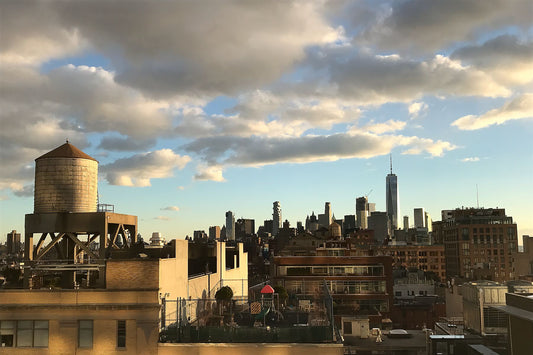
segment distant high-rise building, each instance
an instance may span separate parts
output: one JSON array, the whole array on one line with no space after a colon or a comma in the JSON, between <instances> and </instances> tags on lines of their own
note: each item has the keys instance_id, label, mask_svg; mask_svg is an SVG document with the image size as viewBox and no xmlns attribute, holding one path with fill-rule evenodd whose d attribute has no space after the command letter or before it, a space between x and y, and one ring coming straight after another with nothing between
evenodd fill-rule
<instances>
[{"instance_id":1,"label":"distant high-rise building","mask_svg":"<svg viewBox=\"0 0 533 355\"><path fill-rule=\"evenodd\" d=\"M227 212L226 213L226 232L225 234L226 240L235 240L235 218L233 212L229 211Z\"/></svg>"},{"instance_id":2,"label":"distant high-rise building","mask_svg":"<svg viewBox=\"0 0 533 355\"><path fill-rule=\"evenodd\" d=\"M425 213L424 208L415 208L414 211L414 224L415 228L425 228Z\"/></svg>"},{"instance_id":3,"label":"distant high-rise building","mask_svg":"<svg viewBox=\"0 0 533 355\"><path fill-rule=\"evenodd\" d=\"M21 234L16 232L16 230L12 230L12 232L8 233L7 236L7 253L10 254L18 254L21 249L21 247L20 249L21 244L20 242Z\"/></svg>"},{"instance_id":4,"label":"distant high-rise building","mask_svg":"<svg viewBox=\"0 0 533 355\"><path fill-rule=\"evenodd\" d=\"M304 232L305 230L302 222L301 221L297 221L297 233L299 234Z\"/></svg>"},{"instance_id":5,"label":"distant high-rise building","mask_svg":"<svg viewBox=\"0 0 533 355\"><path fill-rule=\"evenodd\" d=\"M280 203L279 201L275 201L273 204L273 224L272 235L276 236L279 232L279 230L282 226L282 215Z\"/></svg>"},{"instance_id":6,"label":"distant high-rise building","mask_svg":"<svg viewBox=\"0 0 533 355\"><path fill-rule=\"evenodd\" d=\"M348 233L353 231L356 229L357 225L356 220L356 216L354 215L346 215L344 216L344 220L343 229L344 233Z\"/></svg>"},{"instance_id":7,"label":"distant high-rise building","mask_svg":"<svg viewBox=\"0 0 533 355\"><path fill-rule=\"evenodd\" d=\"M325 205L325 210L324 214L319 214L318 217L318 224L321 226L328 228L329 226L332 222L332 211L330 202L326 202Z\"/></svg>"},{"instance_id":8,"label":"distant high-rise building","mask_svg":"<svg viewBox=\"0 0 533 355\"><path fill-rule=\"evenodd\" d=\"M388 216L386 212L372 212L368 218L368 229L374 230L374 236L375 240L381 243L389 236L390 226Z\"/></svg>"},{"instance_id":9,"label":"distant high-rise building","mask_svg":"<svg viewBox=\"0 0 533 355\"><path fill-rule=\"evenodd\" d=\"M236 221L235 226L235 232L236 240L242 241L254 234L255 234L255 220L253 219L247 219L241 218Z\"/></svg>"},{"instance_id":10,"label":"distant high-rise building","mask_svg":"<svg viewBox=\"0 0 533 355\"><path fill-rule=\"evenodd\" d=\"M367 219L371 212L375 212L375 203L369 203L367 196L363 196L356 199L356 219L357 217L356 226L359 228L364 229L368 229L368 224Z\"/></svg>"},{"instance_id":11,"label":"distant high-rise building","mask_svg":"<svg viewBox=\"0 0 533 355\"><path fill-rule=\"evenodd\" d=\"M306 221L306 230L312 232L318 230L319 225L317 216L313 213L315 212L313 211L311 216L307 216Z\"/></svg>"},{"instance_id":12,"label":"distant high-rise building","mask_svg":"<svg viewBox=\"0 0 533 355\"><path fill-rule=\"evenodd\" d=\"M195 230L197 231L193 231L193 240L195 241L206 240L208 237L204 230Z\"/></svg>"},{"instance_id":13,"label":"distant high-rise building","mask_svg":"<svg viewBox=\"0 0 533 355\"><path fill-rule=\"evenodd\" d=\"M220 237L221 231L220 226L212 226L210 227L209 228L209 239L212 240L216 240L220 239Z\"/></svg>"},{"instance_id":14,"label":"distant high-rise building","mask_svg":"<svg viewBox=\"0 0 533 355\"><path fill-rule=\"evenodd\" d=\"M404 216L403 219L403 226L404 230L410 229L409 228L409 216Z\"/></svg>"},{"instance_id":15,"label":"distant high-rise building","mask_svg":"<svg viewBox=\"0 0 533 355\"><path fill-rule=\"evenodd\" d=\"M390 223L390 228L393 230L398 228L399 201L399 193L397 177L396 175L392 173L392 158L391 156L390 165L390 174L387 175L386 180L386 210Z\"/></svg>"},{"instance_id":16,"label":"distant high-rise building","mask_svg":"<svg viewBox=\"0 0 533 355\"><path fill-rule=\"evenodd\" d=\"M430 214L426 211L424 214L424 217L425 229L426 227L428 232L432 232L432 220Z\"/></svg>"}]
</instances>

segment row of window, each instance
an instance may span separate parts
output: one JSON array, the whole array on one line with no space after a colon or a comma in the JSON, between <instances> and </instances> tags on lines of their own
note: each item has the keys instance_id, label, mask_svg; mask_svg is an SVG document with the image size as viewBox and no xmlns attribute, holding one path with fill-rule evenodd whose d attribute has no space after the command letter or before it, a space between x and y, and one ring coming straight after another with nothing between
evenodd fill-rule
<instances>
[{"instance_id":1,"label":"row of window","mask_svg":"<svg viewBox=\"0 0 533 355\"><path fill-rule=\"evenodd\" d=\"M44 348L48 347L49 339L49 320L0 320L0 347L40 347ZM94 327L93 320L78 320L78 348L92 348L93 342ZM117 348L126 348L126 320L118 320L116 337L117 343Z\"/></svg>"},{"instance_id":2,"label":"row of window","mask_svg":"<svg viewBox=\"0 0 533 355\"><path fill-rule=\"evenodd\" d=\"M280 275L294 276L317 275L344 275L367 276L384 276L384 267L380 265L378 266L280 266L279 271Z\"/></svg>"}]
</instances>

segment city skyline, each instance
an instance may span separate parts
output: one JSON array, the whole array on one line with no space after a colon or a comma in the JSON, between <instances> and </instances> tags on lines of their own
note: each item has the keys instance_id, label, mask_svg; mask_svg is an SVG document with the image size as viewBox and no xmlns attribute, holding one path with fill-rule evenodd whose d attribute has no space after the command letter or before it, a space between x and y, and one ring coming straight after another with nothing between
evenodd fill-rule
<instances>
[{"instance_id":1,"label":"city skyline","mask_svg":"<svg viewBox=\"0 0 533 355\"><path fill-rule=\"evenodd\" d=\"M530 2L523 0L482 3L472 0L456 2L415 0L403 2L208 2L196 3L172 1L154 3L2 1L0 28L0 164L0 243L12 229L24 233L24 215L33 212L34 159L68 141L99 161L98 202L115 204L115 212L139 216L139 229L145 240L158 231L167 239L185 237L213 225L224 225L226 211L232 211L235 218L253 218L257 227L272 216L272 203L279 200L283 215L294 226L310 213L320 214L328 201L336 218L355 213L355 198L368 195L368 203L376 203L376 211L386 211L385 181L392 153L401 201L397 224L408 214L413 225L413 208L423 208L436 220L440 220L440 211L464 207L504 208L517 224L519 235L533 235L533 147L533 28Z\"/></svg>"}]
</instances>

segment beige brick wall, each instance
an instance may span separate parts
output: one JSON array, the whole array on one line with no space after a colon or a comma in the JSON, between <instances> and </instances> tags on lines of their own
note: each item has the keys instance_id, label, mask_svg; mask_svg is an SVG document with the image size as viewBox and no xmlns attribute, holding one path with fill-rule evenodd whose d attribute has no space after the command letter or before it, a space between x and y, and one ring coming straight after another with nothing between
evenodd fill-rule
<instances>
[{"instance_id":1,"label":"beige brick wall","mask_svg":"<svg viewBox=\"0 0 533 355\"><path fill-rule=\"evenodd\" d=\"M34 201L34 213L57 212L96 212L97 206L97 193L98 163L94 160L74 158L52 158L48 159L41 159L36 161Z\"/></svg>"},{"instance_id":2,"label":"beige brick wall","mask_svg":"<svg viewBox=\"0 0 533 355\"><path fill-rule=\"evenodd\" d=\"M134 260L130 261L120 260L114 261L108 260L106 270L106 289L159 289L159 260Z\"/></svg>"}]
</instances>

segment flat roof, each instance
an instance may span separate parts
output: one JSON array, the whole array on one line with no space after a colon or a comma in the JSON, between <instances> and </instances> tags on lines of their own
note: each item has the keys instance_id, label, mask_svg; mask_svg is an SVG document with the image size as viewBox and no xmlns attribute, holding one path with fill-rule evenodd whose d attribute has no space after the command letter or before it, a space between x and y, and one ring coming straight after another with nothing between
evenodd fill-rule
<instances>
[{"instance_id":1,"label":"flat roof","mask_svg":"<svg viewBox=\"0 0 533 355\"><path fill-rule=\"evenodd\" d=\"M520 308L506 305L502 305L498 306L491 306L489 307L494 308L513 316L526 320L531 321L533 322L533 312L528 311Z\"/></svg>"}]
</instances>

